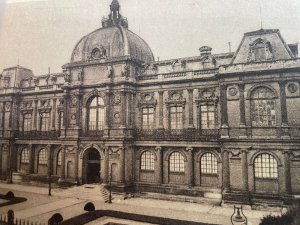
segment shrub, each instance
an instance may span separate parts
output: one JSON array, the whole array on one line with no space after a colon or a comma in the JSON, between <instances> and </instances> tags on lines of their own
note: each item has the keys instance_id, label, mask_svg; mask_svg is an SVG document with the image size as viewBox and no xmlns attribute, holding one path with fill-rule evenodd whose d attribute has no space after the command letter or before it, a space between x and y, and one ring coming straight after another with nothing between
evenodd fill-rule
<instances>
[{"instance_id":1,"label":"shrub","mask_svg":"<svg viewBox=\"0 0 300 225\"><path fill-rule=\"evenodd\" d=\"M299 216L300 209L300 205L296 205L287 209L289 210L284 214L280 216L276 216L268 215L261 219L261 221L260 225L299 225L300 223L300 214Z\"/></svg>"},{"instance_id":2,"label":"shrub","mask_svg":"<svg viewBox=\"0 0 300 225\"><path fill-rule=\"evenodd\" d=\"M11 199L15 198L15 196L13 192L12 191L8 191L10 192L7 192L5 196L6 196L7 199Z\"/></svg>"},{"instance_id":3,"label":"shrub","mask_svg":"<svg viewBox=\"0 0 300 225\"><path fill-rule=\"evenodd\" d=\"M84 206L84 210L88 212L90 212L95 211L95 207L93 203L89 202L85 204L87 205Z\"/></svg>"}]
</instances>

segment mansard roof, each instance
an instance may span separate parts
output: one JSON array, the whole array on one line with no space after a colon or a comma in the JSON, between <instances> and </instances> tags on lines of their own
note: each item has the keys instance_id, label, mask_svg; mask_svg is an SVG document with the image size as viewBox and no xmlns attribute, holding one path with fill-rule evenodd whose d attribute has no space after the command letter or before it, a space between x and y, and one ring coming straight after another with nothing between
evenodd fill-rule
<instances>
[{"instance_id":1,"label":"mansard roof","mask_svg":"<svg viewBox=\"0 0 300 225\"><path fill-rule=\"evenodd\" d=\"M247 63L252 62L251 57L252 52L253 54L253 46L258 42L266 44L266 50L268 51L269 57L265 60L283 60L295 58L295 56L289 47L285 42L280 33L279 29L261 29L259 30L245 33L241 42L232 60L231 64Z\"/></svg>"}]
</instances>

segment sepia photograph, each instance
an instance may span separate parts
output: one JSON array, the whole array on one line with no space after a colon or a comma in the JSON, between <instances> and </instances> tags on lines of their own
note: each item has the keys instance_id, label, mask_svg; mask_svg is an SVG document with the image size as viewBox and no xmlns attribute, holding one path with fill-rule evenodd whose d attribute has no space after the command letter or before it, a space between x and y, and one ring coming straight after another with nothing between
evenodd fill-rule
<instances>
[{"instance_id":1,"label":"sepia photograph","mask_svg":"<svg viewBox=\"0 0 300 225\"><path fill-rule=\"evenodd\" d=\"M85 0L0 0L0 225L292 225L300 225L300 59L298 55L298 46L300 39L300 0Z\"/></svg>"}]
</instances>

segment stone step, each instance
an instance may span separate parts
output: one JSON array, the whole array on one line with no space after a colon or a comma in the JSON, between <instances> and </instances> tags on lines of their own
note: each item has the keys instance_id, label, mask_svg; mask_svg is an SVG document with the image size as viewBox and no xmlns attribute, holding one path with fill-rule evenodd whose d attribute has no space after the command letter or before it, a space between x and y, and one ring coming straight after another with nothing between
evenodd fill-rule
<instances>
[{"instance_id":1,"label":"stone step","mask_svg":"<svg viewBox=\"0 0 300 225\"><path fill-rule=\"evenodd\" d=\"M211 205L216 205L216 206L221 204L221 199L217 198L198 197L191 196L175 195L165 194L149 192L145 192L141 193L135 193L134 196L141 197L141 198L156 199L173 201L186 202Z\"/></svg>"}]
</instances>

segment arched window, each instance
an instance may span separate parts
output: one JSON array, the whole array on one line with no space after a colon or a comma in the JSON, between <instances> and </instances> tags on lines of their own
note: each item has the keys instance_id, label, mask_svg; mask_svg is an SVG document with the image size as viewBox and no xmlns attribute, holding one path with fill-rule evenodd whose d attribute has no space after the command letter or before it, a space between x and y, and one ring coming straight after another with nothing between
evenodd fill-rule
<instances>
[{"instance_id":1,"label":"arched window","mask_svg":"<svg viewBox=\"0 0 300 225\"><path fill-rule=\"evenodd\" d=\"M38 154L38 165L46 165L47 163L48 157L47 150L45 149L41 149Z\"/></svg>"},{"instance_id":2,"label":"arched window","mask_svg":"<svg viewBox=\"0 0 300 225\"><path fill-rule=\"evenodd\" d=\"M274 178L274 179L278 178L278 168L277 161L272 155L265 153L261 154L260 154L255 158L254 163L255 178Z\"/></svg>"},{"instance_id":3,"label":"arched window","mask_svg":"<svg viewBox=\"0 0 300 225\"><path fill-rule=\"evenodd\" d=\"M29 163L29 150L26 148L24 148L21 152L20 162L21 164L24 163Z\"/></svg>"},{"instance_id":4,"label":"arched window","mask_svg":"<svg viewBox=\"0 0 300 225\"><path fill-rule=\"evenodd\" d=\"M62 151L60 150L57 155L57 166L61 166L62 164Z\"/></svg>"},{"instance_id":5,"label":"arched window","mask_svg":"<svg viewBox=\"0 0 300 225\"><path fill-rule=\"evenodd\" d=\"M200 162L201 170L201 174L217 174L217 160L215 155L211 153L206 153L202 155Z\"/></svg>"},{"instance_id":6,"label":"arched window","mask_svg":"<svg viewBox=\"0 0 300 225\"><path fill-rule=\"evenodd\" d=\"M182 154L178 152L175 152L171 154L169 158L169 168L170 172L184 172L184 158Z\"/></svg>"},{"instance_id":7,"label":"arched window","mask_svg":"<svg viewBox=\"0 0 300 225\"><path fill-rule=\"evenodd\" d=\"M265 87L259 87L254 90L251 94L251 116L252 126L256 126L260 127L265 126L276 126L276 120L275 99L275 94L269 88Z\"/></svg>"},{"instance_id":8,"label":"arched window","mask_svg":"<svg viewBox=\"0 0 300 225\"><path fill-rule=\"evenodd\" d=\"M89 106L88 123L88 129L91 130L103 130L104 128L105 113L105 109L104 102L102 98L97 96L98 97L93 98Z\"/></svg>"},{"instance_id":9,"label":"arched window","mask_svg":"<svg viewBox=\"0 0 300 225\"><path fill-rule=\"evenodd\" d=\"M154 171L154 155L153 153L149 151L145 151L141 156L141 170Z\"/></svg>"}]
</instances>

